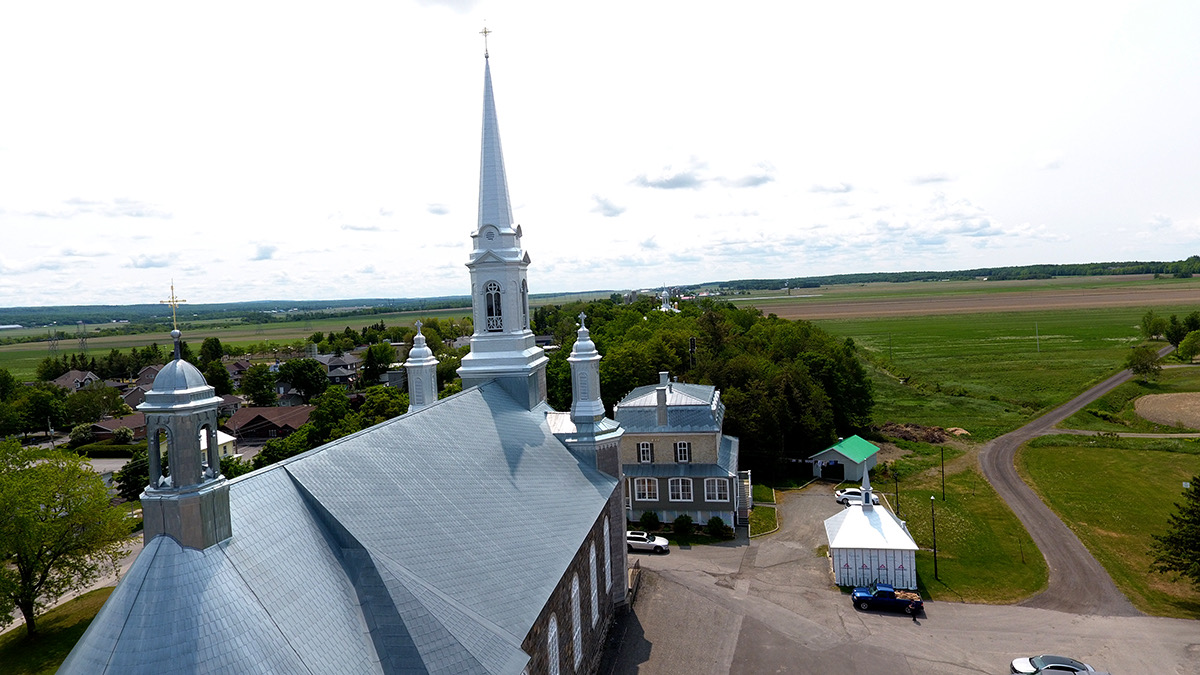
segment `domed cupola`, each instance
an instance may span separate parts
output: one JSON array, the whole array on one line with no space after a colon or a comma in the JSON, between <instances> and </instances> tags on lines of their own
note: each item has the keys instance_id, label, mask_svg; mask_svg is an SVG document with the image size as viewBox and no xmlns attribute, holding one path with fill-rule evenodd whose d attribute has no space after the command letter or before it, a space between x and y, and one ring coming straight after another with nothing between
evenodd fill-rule
<instances>
[{"instance_id":1,"label":"domed cupola","mask_svg":"<svg viewBox=\"0 0 1200 675\"><path fill-rule=\"evenodd\" d=\"M224 476L220 473L219 450L217 441L218 409L221 400L196 367L181 358L180 332L177 328L171 334L175 344L173 360L162 368L138 409L145 414L148 445L149 483L141 498L143 506L146 542L161 534L170 535L184 546L203 549L231 536L227 489ZM165 443L170 475L164 475L161 459L163 439ZM200 434L207 434L207 450L201 451Z\"/></svg>"}]
</instances>

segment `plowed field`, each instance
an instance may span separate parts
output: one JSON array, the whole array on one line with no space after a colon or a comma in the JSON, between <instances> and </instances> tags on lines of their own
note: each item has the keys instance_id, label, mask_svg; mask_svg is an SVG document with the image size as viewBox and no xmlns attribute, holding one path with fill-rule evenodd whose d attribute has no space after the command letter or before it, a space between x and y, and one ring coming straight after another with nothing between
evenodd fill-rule
<instances>
[{"instance_id":1,"label":"plowed field","mask_svg":"<svg viewBox=\"0 0 1200 675\"><path fill-rule=\"evenodd\" d=\"M1200 393L1172 393L1168 394L1148 395L1137 399L1135 403L1135 410L1140 417L1160 424L1181 426L1188 428L1200 428Z\"/></svg>"}]
</instances>

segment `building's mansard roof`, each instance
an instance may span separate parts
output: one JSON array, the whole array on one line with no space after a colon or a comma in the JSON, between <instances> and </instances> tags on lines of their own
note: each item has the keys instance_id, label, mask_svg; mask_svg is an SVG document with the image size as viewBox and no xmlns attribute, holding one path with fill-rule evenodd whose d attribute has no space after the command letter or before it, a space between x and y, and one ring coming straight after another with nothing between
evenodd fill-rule
<instances>
[{"instance_id":1,"label":"building's mansard roof","mask_svg":"<svg viewBox=\"0 0 1200 675\"><path fill-rule=\"evenodd\" d=\"M173 539L159 536L148 544L65 663L62 672L112 673L207 672L401 672L519 673L529 659L519 648L615 489L618 481L574 457L550 430L544 409L525 410L496 383L488 383L228 483L233 538L202 551L181 548ZM531 529L530 524L549 520L555 526Z\"/></svg>"},{"instance_id":2,"label":"building's mansard roof","mask_svg":"<svg viewBox=\"0 0 1200 675\"><path fill-rule=\"evenodd\" d=\"M718 449L717 464L705 463L691 463L663 462L623 464L623 471L626 476L666 478L675 477L690 477L694 478L726 476L733 477L737 475L739 454L739 439L723 434ZM671 451L668 447L665 452Z\"/></svg>"},{"instance_id":3,"label":"building's mansard roof","mask_svg":"<svg viewBox=\"0 0 1200 675\"><path fill-rule=\"evenodd\" d=\"M666 404L669 423L665 426L659 426L657 412L658 399L657 389L664 385L656 384L637 387L622 399L615 408L614 416L627 432L640 433L669 430L673 432L718 432L722 429L724 410L718 391L713 386L674 382L670 382L668 388Z\"/></svg>"}]
</instances>

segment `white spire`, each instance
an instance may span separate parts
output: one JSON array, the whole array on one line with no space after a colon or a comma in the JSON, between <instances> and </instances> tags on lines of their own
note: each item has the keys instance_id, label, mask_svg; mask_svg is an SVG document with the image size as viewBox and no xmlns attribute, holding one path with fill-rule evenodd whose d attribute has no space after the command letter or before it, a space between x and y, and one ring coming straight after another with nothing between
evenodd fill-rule
<instances>
[{"instance_id":1,"label":"white spire","mask_svg":"<svg viewBox=\"0 0 1200 675\"><path fill-rule=\"evenodd\" d=\"M407 374L409 393L409 413L427 407L436 401L438 389L436 368L439 362L434 356L432 351L427 345L426 339L421 332L422 323L418 320L415 324L417 332L413 339L413 345L404 364Z\"/></svg>"},{"instance_id":2,"label":"white spire","mask_svg":"<svg viewBox=\"0 0 1200 675\"><path fill-rule=\"evenodd\" d=\"M485 78L479 202L478 227L482 228L486 223L503 230L511 229L513 221L494 100L489 61L485 58Z\"/></svg>"},{"instance_id":3,"label":"white spire","mask_svg":"<svg viewBox=\"0 0 1200 675\"><path fill-rule=\"evenodd\" d=\"M577 424L597 422L604 417L605 411L601 397L599 377L599 363L602 358L590 337L590 333L585 324L586 315L582 311L579 315L579 328L577 332L577 339L567 360L570 364L572 377L572 395L571 418Z\"/></svg>"},{"instance_id":4,"label":"white spire","mask_svg":"<svg viewBox=\"0 0 1200 675\"><path fill-rule=\"evenodd\" d=\"M531 260L521 247L522 228L513 224L491 84L490 65L485 66L484 116L480 175L479 220L477 230L472 234L473 248L468 266L470 271L474 330L471 340L471 351L463 359L458 372L466 389L490 380L498 380L515 396L531 409L546 399L545 368L548 361L530 329L526 270Z\"/></svg>"}]
</instances>

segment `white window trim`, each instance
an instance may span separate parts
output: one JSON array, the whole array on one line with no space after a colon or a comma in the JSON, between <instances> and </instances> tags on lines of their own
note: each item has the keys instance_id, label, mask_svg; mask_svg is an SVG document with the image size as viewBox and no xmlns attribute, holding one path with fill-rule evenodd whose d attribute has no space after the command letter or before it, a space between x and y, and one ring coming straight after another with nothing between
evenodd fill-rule
<instances>
[{"instance_id":1,"label":"white window trim","mask_svg":"<svg viewBox=\"0 0 1200 675\"><path fill-rule=\"evenodd\" d=\"M605 581L605 592L611 591L612 568L611 564L610 551L612 545L611 540L610 519L606 514L604 522L604 559Z\"/></svg>"},{"instance_id":2,"label":"white window trim","mask_svg":"<svg viewBox=\"0 0 1200 675\"><path fill-rule=\"evenodd\" d=\"M547 649L548 673L551 675L559 675L560 671L560 652L558 638L558 626L556 616L552 613L548 622L547 639Z\"/></svg>"},{"instance_id":3,"label":"white window trim","mask_svg":"<svg viewBox=\"0 0 1200 675\"><path fill-rule=\"evenodd\" d=\"M672 502L690 502L694 501L693 481L689 478L669 478L668 500ZM686 484L689 495L687 498L675 498L674 494L676 485L681 486L679 491L682 496L682 486Z\"/></svg>"},{"instance_id":4,"label":"white window trim","mask_svg":"<svg viewBox=\"0 0 1200 675\"><path fill-rule=\"evenodd\" d=\"M705 478L705 502L729 502L729 483L727 479L721 478ZM709 485L724 486L725 498L719 498L719 489L713 491L718 494L718 498L709 498Z\"/></svg>"},{"instance_id":5,"label":"white window trim","mask_svg":"<svg viewBox=\"0 0 1200 675\"><path fill-rule=\"evenodd\" d=\"M653 447L652 443L646 442L640 442L637 444L638 460L639 463L651 463L653 460Z\"/></svg>"},{"instance_id":6,"label":"white window trim","mask_svg":"<svg viewBox=\"0 0 1200 675\"><path fill-rule=\"evenodd\" d=\"M594 543L589 543L590 583L590 593L591 623L594 629L599 619L598 592L598 582L597 557L596 548Z\"/></svg>"},{"instance_id":7,"label":"white window trim","mask_svg":"<svg viewBox=\"0 0 1200 675\"><path fill-rule=\"evenodd\" d=\"M639 477L634 479L634 485L633 496L635 501L659 501L658 479L654 478L643 478ZM647 487L653 486L653 496L650 496L651 489L646 490L647 496L644 498L638 496L639 490L639 483L644 480Z\"/></svg>"},{"instance_id":8,"label":"white window trim","mask_svg":"<svg viewBox=\"0 0 1200 675\"><path fill-rule=\"evenodd\" d=\"M578 574L572 577L571 598L572 626L573 656L574 667L577 671L583 659L582 648L582 622L581 609L580 586Z\"/></svg>"},{"instance_id":9,"label":"white window trim","mask_svg":"<svg viewBox=\"0 0 1200 675\"><path fill-rule=\"evenodd\" d=\"M675 461L678 463L690 463L691 457L691 446L690 442L684 441L677 441L674 445L674 451ZM685 458L681 459L681 450L684 455L686 455Z\"/></svg>"}]
</instances>

